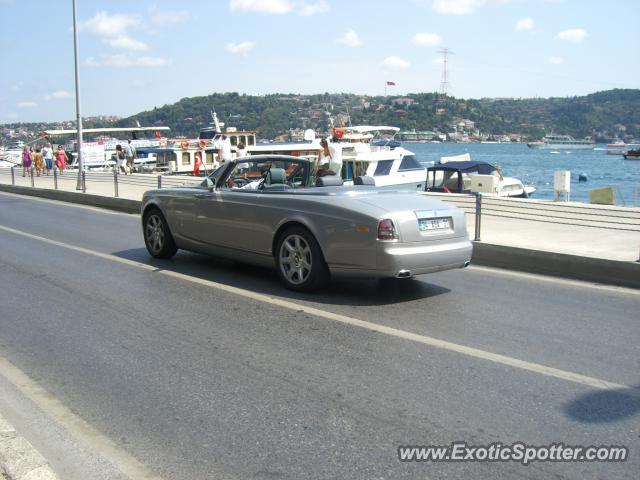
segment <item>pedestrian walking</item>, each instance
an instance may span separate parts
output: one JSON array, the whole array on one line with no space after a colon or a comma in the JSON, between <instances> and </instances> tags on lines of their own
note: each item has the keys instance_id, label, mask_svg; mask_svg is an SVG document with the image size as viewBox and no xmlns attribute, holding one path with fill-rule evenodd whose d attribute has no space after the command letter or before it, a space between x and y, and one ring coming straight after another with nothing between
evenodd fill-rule
<instances>
[{"instance_id":1,"label":"pedestrian walking","mask_svg":"<svg viewBox=\"0 0 640 480\"><path fill-rule=\"evenodd\" d=\"M51 171L53 167L53 152L50 143L46 143L42 151L46 168L47 175L50 175Z\"/></svg>"},{"instance_id":2,"label":"pedestrian walking","mask_svg":"<svg viewBox=\"0 0 640 480\"><path fill-rule=\"evenodd\" d=\"M45 166L43 154L41 152L41 148L37 147L34 154L32 156L34 166L36 174L38 177L42 174L44 174L44 170Z\"/></svg>"},{"instance_id":3,"label":"pedestrian walking","mask_svg":"<svg viewBox=\"0 0 640 480\"><path fill-rule=\"evenodd\" d=\"M68 157L65 151L63 150L62 145L58 145L58 147L55 153L55 166L60 173L62 176L68 161Z\"/></svg>"},{"instance_id":4,"label":"pedestrian walking","mask_svg":"<svg viewBox=\"0 0 640 480\"><path fill-rule=\"evenodd\" d=\"M134 164L134 160L137 156L137 153L134 145L132 145L130 138L126 147L126 163L129 173L133 173Z\"/></svg>"},{"instance_id":5,"label":"pedestrian walking","mask_svg":"<svg viewBox=\"0 0 640 480\"><path fill-rule=\"evenodd\" d=\"M27 176L27 171L30 171L32 167L32 163L31 148L26 146L25 145L22 155L23 177Z\"/></svg>"}]
</instances>

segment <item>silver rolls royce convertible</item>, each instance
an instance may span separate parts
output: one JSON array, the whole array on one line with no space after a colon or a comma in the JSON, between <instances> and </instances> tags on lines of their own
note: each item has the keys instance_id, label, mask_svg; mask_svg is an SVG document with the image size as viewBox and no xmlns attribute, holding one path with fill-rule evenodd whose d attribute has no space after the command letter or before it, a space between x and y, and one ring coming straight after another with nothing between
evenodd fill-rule
<instances>
[{"instance_id":1,"label":"silver rolls royce convertible","mask_svg":"<svg viewBox=\"0 0 640 480\"><path fill-rule=\"evenodd\" d=\"M246 157L223 164L200 183L193 186L146 191L142 204L142 225L144 240L149 253L155 258L170 258L179 248L266 266L275 266L279 277L288 288L301 291L311 291L319 288L333 275L410 278L416 275L468 266L473 248L467 234L464 213L456 207L414 192L379 190L367 185L368 177L354 178L355 186L342 186L343 179L329 170L317 168L315 162L299 157L267 155Z\"/></svg>"}]
</instances>

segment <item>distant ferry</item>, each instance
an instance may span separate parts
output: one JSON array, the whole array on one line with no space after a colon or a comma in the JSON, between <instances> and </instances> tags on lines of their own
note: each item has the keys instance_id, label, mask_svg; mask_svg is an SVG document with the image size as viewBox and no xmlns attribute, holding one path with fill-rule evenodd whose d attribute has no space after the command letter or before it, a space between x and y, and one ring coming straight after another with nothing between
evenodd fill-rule
<instances>
[{"instance_id":1,"label":"distant ferry","mask_svg":"<svg viewBox=\"0 0 640 480\"><path fill-rule=\"evenodd\" d=\"M568 135L548 135L543 138L542 141L529 143L527 145L528 147L538 149L550 149L554 150L563 149L593 149L596 143L588 140L578 140Z\"/></svg>"}]
</instances>

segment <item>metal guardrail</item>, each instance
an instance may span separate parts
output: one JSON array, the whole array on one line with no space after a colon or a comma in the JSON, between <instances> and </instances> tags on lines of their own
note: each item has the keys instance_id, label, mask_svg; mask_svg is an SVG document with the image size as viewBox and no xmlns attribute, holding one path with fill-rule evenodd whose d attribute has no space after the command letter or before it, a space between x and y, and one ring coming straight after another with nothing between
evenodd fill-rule
<instances>
[{"instance_id":1,"label":"metal guardrail","mask_svg":"<svg viewBox=\"0 0 640 480\"><path fill-rule=\"evenodd\" d=\"M448 203L454 204L468 214L475 216L475 240L479 241L481 237L481 220L483 216L529 221L568 226L576 226L628 232L640 232L640 208L608 206L588 204L567 204L560 202L543 201L530 199L498 197L481 195L428 193L427 195L436 197Z\"/></svg>"},{"instance_id":2,"label":"metal guardrail","mask_svg":"<svg viewBox=\"0 0 640 480\"><path fill-rule=\"evenodd\" d=\"M117 171L96 172L92 171L82 171L81 180L82 191L86 193L88 184L97 185L112 184L115 198L119 196L120 186L129 185L143 187L147 189L168 188L190 184L199 183L203 178L183 175L165 175L141 174L122 174ZM69 178L77 179L77 170L70 169L62 171L55 169L48 173L36 174L34 168L24 172L22 167L0 168L0 183L6 183L6 179L13 185L18 185L21 171L23 177L28 178L31 187L60 189L60 181Z\"/></svg>"}]
</instances>

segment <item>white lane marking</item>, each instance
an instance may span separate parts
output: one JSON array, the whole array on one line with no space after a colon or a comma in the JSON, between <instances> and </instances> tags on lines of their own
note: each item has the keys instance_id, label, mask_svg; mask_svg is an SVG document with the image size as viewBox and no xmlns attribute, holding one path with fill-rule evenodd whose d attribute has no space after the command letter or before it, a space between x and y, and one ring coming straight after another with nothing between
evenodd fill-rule
<instances>
[{"instance_id":1,"label":"white lane marking","mask_svg":"<svg viewBox=\"0 0 640 480\"><path fill-rule=\"evenodd\" d=\"M31 400L51 418L77 438L81 440L109 461L118 469L132 480L163 480L157 474L128 453L120 448L111 440L74 413L67 407L5 358L0 356L0 374L18 389L23 395Z\"/></svg>"},{"instance_id":2,"label":"white lane marking","mask_svg":"<svg viewBox=\"0 0 640 480\"><path fill-rule=\"evenodd\" d=\"M628 389L640 394L640 390L633 387L543 365L431 337L414 333L327 311L275 297L212 281L191 276L173 271L163 269L147 264L57 241L0 225L0 230L77 252L156 273L189 282L213 288L262 302L353 326L426 345L507 366L599 389Z\"/></svg>"},{"instance_id":3,"label":"white lane marking","mask_svg":"<svg viewBox=\"0 0 640 480\"><path fill-rule=\"evenodd\" d=\"M83 209L89 210L101 213L113 215L124 215L126 216L139 215L139 213L128 213L110 209L79 204L57 200L45 198L0 191L0 195L4 195L34 201L45 203L48 203L60 206L60 205Z\"/></svg>"},{"instance_id":4,"label":"white lane marking","mask_svg":"<svg viewBox=\"0 0 640 480\"><path fill-rule=\"evenodd\" d=\"M629 287L602 284L590 282L583 280L571 279L527 272L516 271L500 268L476 265L471 264L468 268L469 270L490 273L498 275L514 277L559 284L567 286L573 286L583 288L589 288L599 290L632 295L640 295L640 289L636 289Z\"/></svg>"}]
</instances>

